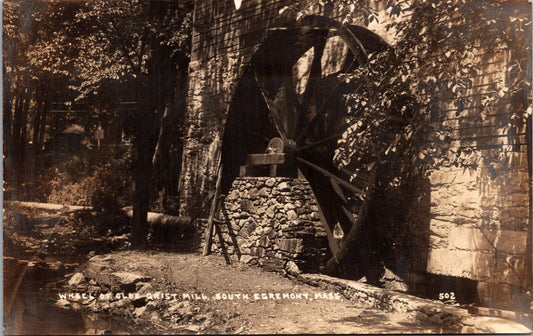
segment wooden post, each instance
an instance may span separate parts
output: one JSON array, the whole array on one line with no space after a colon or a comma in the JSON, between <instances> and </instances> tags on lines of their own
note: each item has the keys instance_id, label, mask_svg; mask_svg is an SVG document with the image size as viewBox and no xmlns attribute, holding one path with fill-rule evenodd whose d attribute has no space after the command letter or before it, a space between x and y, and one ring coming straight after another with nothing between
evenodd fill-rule
<instances>
[{"instance_id":1,"label":"wooden post","mask_svg":"<svg viewBox=\"0 0 533 336\"><path fill-rule=\"evenodd\" d=\"M222 180L223 165L221 164L218 171L218 175L215 190L215 194L214 194L208 218L207 227L205 233L205 239L203 251L204 256L209 254L211 246L212 241L211 241L213 226L213 221L217 208L218 201L218 197L220 190L221 178Z\"/></svg>"}]
</instances>

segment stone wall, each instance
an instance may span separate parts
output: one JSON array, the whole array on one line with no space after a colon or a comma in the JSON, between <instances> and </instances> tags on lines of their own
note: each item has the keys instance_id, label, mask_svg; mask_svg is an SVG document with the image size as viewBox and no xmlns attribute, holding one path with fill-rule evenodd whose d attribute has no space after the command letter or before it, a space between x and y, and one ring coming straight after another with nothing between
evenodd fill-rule
<instances>
[{"instance_id":1,"label":"stone wall","mask_svg":"<svg viewBox=\"0 0 533 336\"><path fill-rule=\"evenodd\" d=\"M504 306L513 301L520 288L527 287L531 280L525 262L531 255L526 254L530 209L530 181L527 158L528 145L525 123L512 132L507 128L512 122L513 107L509 101L504 107L482 104L484 88L491 84L496 90L509 87L508 78L509 65L507 61L510 51L502 49L489 58L481 47L475 57L482 71L473 80L473 87L463 95L470 102L465 105L466 117L458 118L455 114L456 107L453 101L441 101L450 112L445 125L456 129L459 136L453 143L449 151L478 164L476 168L468 169L452 166L443 167L431 174L430 239L427 271L435 274L448 275L476 280L480 299L484 304Z\"/></svg>"},{"instance_id":2,"label":"stone wall","mask_svg":"<svg viewBox=\"0 0 533 336\"><path fill-rule=\"evenodd\" d=\"M222 253L227 253L233 260L260 265L269 270L286 271L294 275L301 271L314 273L319 272L323 269L329 255L327 237L319 218L317 205L310 187L306 181L290 178L246 177L236 179L233 183L231 190L225 199L223 207L217 217L222 220L218 225L221 235L214 234L212 250Z\"/></svg>"}]
</instances>

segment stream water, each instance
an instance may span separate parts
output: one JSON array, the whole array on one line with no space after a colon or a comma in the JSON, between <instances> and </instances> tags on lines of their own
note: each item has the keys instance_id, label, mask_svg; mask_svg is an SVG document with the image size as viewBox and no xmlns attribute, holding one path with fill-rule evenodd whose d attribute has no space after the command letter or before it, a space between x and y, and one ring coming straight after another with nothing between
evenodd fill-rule
<instances>
[{"instance_id":1,"label":"stream water","mask_svg":"<svg viewBox=\"0 0 533 336\"><path fill-rule=\"evenodd\" d=\"M68 269L55 270L42 266L26 266L12 259L4 260L4 334L9 335L18 335L39 334L43 335L66 334L101 334L105 333L124 334L129 333L125 327L126 321L121 321L101 318L95 314L89 314L84 312L61 308L54 304L58 297L57 291L47 288L47 284L54 283L63 279ZM16 283L21 274L23 274L22 280L17 288Z\"/></svg>"}]
</instances>

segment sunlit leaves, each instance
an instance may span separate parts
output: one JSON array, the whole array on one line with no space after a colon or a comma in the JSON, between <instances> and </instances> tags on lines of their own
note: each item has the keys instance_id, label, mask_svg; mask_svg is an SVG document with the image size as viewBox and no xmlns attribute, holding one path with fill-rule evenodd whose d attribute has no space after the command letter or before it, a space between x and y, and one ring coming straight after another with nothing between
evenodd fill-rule
<instances>
[{"instance_id":1,"label":"sunlit leaves","mask_svg":"<svg viewBox=\"0 0 533 336\"><path fill-rule=\"evenodd\" d=\"M487 86L476 87L476 93L483 108L478 110L478 118L482 123L488 114L495 114L507 104L512 104L515 112L506 120L502 119L502 132L517 131L531 112L530 102L524 98L531 89L528 66L531 50L531 20L528 14L504 2L483 0L474 2L465 0L436 1L432 0L416 0L410 8L411 19L395 20L387 26L397 32L397 38L389 50L381 54L371 55L365 65L346 78L347 83L351 84L352 92L345 96L350 125L339 141L334 160L340 168L351 170L354 174L376 161L390 168L391 176L406 177L410 174L426 173L439 166L452 164L467 167L475 167L479 162L479 154L473 147L457 149L460 137L454 128L441 126L449 112L439 101L452 101L456 118L461 118L474 103L470 95L474 87L473 79L482 74L481 65L483 61L497 59L502 52L507 52L505 81L496 81ZM386 5L391 17L401 17L402 1L388 1ZM366 85L359 85L363 78Z\"/></svg>"},{"instance_id":2,"label":"sunlit leaves","mask_svg":"<svg viewBox=\"0 0 533 336\"><path fill-rule=\"evenodd\" d=\"M152 4L148 1L142 0L97 0L85 3L81 10L76 14L74 24L82 30L75 39L76 46L81 62L76 62L76 71L81 81L75 88L80 92L79 99L98 92L101 86L109 81L115 81L124 85L145 85L151 71L151 67L154 47L163 48L167 52L166 56L170 59L180 56L188 57L190 46L190 37L192 17L192 1L167 2L163 1Z\"/></svg>"}]
</instances>

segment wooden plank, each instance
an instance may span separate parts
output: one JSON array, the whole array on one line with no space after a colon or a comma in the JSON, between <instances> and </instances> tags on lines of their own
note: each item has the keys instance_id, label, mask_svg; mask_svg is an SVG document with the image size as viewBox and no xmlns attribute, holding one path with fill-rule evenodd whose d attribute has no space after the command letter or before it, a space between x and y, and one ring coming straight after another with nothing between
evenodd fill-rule
<instances>
[{"instance_id":1,"label":"wooden plank","mask_svg":"<svg viewBox=\"0 0 533 336\"><path fill-rule=\"evenodd\" d=\"M223 169L223 165L220 165L218 172L218 176L215 189L215 194L214 194L209 214L207 226L205 234L205 239L203 251L204 256L209 254L212 241L213 220L215 215L218 202L218 195L219 195L222 176Z\"/></svg>"},{"instance_id":2,"label":"wooden plank","mask_svg":"<svg viewBox=\"0 0 533 336\"><path fill-rule=\"evenodd\" d=\"M274 154L250 154L247 156L247 160L246 164L249 165L273 165L286 163L287 159L287 154L283 153L276 153Z\"/></svg>"}]
</instances>

